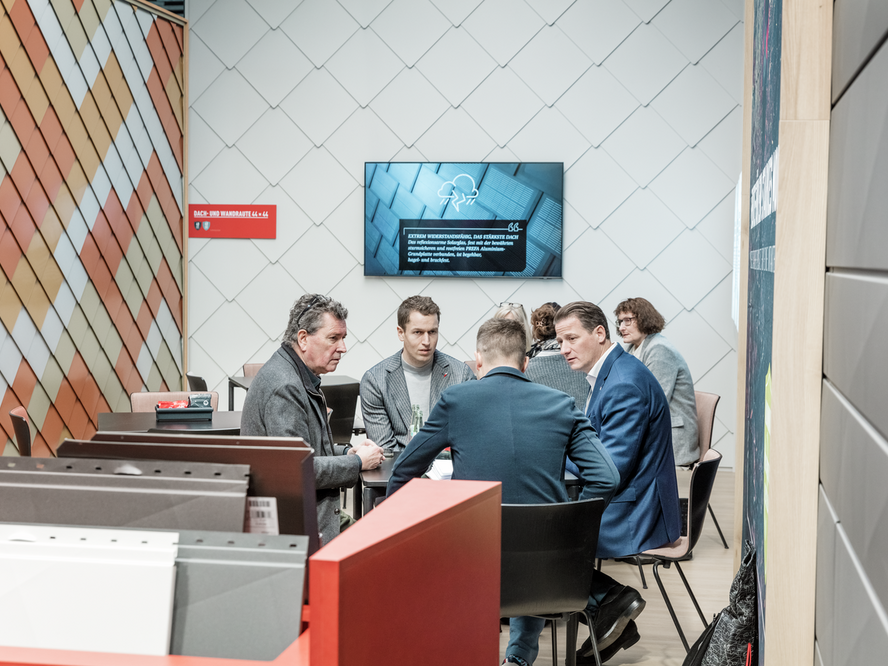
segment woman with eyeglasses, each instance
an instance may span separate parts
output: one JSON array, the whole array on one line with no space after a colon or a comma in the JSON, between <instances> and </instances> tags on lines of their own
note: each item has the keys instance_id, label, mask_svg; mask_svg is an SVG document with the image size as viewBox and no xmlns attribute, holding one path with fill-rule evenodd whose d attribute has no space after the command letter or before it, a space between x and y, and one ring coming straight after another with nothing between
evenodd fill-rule
<instances>
[{"instance_id":1,"label":"woman with eyeglasses","mask_svg":"<svg viewBox=\"0 0 888 666\"><path fill-rule=\"evenodd\" d=\"M668 400L672 424L673 451L676 465L687 465L697 461L699 457L697 414L693 381L687 364L682 356L667 338L660 333L665 326L665 320L650 302L643 298L631 298L621 302L615 309L617 331L626 345L626 349L644 363L660 383Z\"/></svg>"},{"instance_id":2,"label":"woman with eyeglasses","mask_svg":"<svg viewBox=\"0 0 888 666\"><path fill-rule=\"evenodd\" d=\"M528 354L530 358L524 374L532 381L562 391L574 398L577 408L581 411L585 411L585 404L590 388L589 384L584 373L576 372L572 370L560 352L560 346L555 336L554 319L560 305L554 302L544 304L532 312L531 317L532 334L535 341Z\"/></svg>"}]
</instances>

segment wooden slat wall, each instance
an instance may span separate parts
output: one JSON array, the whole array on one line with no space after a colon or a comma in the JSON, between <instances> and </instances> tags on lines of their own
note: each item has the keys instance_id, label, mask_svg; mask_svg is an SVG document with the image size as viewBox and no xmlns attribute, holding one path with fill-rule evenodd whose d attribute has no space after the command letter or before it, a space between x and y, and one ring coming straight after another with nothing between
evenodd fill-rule
<instances>
[{"instance_id":1,"label":"wooden slat wall","mask_svg":"<svg viewBox=\"0 0 888 666\"><path fill-rule=\"evenodd\" d=\"M820 392L821 388L828 140L829 136L832 3L783 0L779 187L774 294L772 413L768 512L766 620L763 662L768 665L813 664ZM754 0L747 0L743 213L744 226L748 232L749 173L751 137L750 129L753 15ZM737 483L738 495L735 546L742 535L742 418L745 402L745 339L738 348L738 420ZM740 331L746 331L746 278L748 274L748 234L743 235Z\"/></svg>"}]
</instances>

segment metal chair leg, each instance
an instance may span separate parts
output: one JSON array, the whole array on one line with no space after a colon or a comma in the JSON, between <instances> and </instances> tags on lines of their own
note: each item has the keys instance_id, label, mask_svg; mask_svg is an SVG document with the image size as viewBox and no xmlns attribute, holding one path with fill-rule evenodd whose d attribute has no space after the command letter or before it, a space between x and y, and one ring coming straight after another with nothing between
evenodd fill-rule
<instances>
[{"instance_id":1,"label":"metal chair leg","mask_svg":"<svg viewBox=\"0 0 888 666\"><path fill-rule=\"evenodd\" d=\"M675 561L675 566L693 603L705 628L709 626L704 615L681 568L679 563Z\"/></svg>"},{"instance_id":2,"label":"metal chair leg","mask_svg":"<svg viewBox=\"0 0 888 666\"><path fill-rule=\"evenodd\" d=\"M558 663L557 656L557 634L556 621L554 618L548 621L551 623L552 643L552 650L553 666Z\"/></svg>"},{"instance_id":3,"label":"metal chair leg","mask_svg":"<svg viewBox=\"0 0 888 666\"><path fill-rule=\"evenodd\" d=\"M576 657L578 637L578 617L577 613L570 613L567 615L566 638L566 646L565 644L566 653L565 666L576 666ZM553 666L557 666L558 661L553 658Z\"/></svg>"},{"instance_id":4,"label":"metal chair leg","mask_svg":"<svg viewBox=\"0 0 888 666\"><path fill-rule=\"evenodd\" d=\"M710 503L708 506L708 510L714 524L718 532L720 538L723 544L725 549L728 549L729 547L724 536Z\"/></svg>"},{"instance_id":5,"label":"metal chair leg","mask_svg":"<svg viewBox=\"0 0 888 666\"><path fill-rule=\"evenodd\" d=\"M594 619L591 612L587 609L583 611L587 620L590 635L590 639L593 649L596 666L602 666L600 655L594 630ZM574 663L570 666L575 666L576 645L574 648Z\"/></svg>"},{"instance_id":6,"label":"metal chair leg","mask_svg":"<svg viewBox=\"0 0 888 666\"><path fill-rule=\"evenodd\" d=\"M640 556L636 555L634 556L636 563L641 579L643 589L648 589L647 585Z\"/></svg>"},{"instance_id":7,"label":"metal chair leg","mask_svg":"<svg viewBox=\"0 0 888 666\"><path fill-rule=\"evenodd\" d=\"M689 645L682 630L675 612L667 594L658 572L658 568L661 563L658 559L653 565L653 573L666 605L675 626L679 634L682 643L686 651L689 652ZM667 561L662 563L665 568L669 568L670 562Z\"/></svg>"}]
</instances>

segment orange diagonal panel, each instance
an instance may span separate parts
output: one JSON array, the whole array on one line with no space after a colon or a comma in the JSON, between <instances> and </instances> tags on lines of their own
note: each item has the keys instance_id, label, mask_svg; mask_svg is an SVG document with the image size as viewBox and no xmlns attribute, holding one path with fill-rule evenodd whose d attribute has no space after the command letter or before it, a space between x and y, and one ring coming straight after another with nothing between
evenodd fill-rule
<instances>
[{"instance_id":1,"label":"orange diagonal panel","mask_svg":"<svg viewBox=\"0 0 888 666\"><path fill-rule=\"evenodd\" d=\"M66 377L62 381L58 392L53 404L63 422L67 422L73 409L76 399L76 395L69 381Z\"/></svg>"},{"instance_id":2,"label":"orange diagonal panel","mask_svg":"<svg viewBox=\"0 0 888 666\"><path fill-rule=\"evenodd\" d=\"M21 204L21 197L12 179L5 176L0 183L0 213L7 225L11 224L18 209Z\"/></svg>"},{"instance_id":3,"label":"orange diagonal panel","mask_svg":"<svg viewBox=\"0 0 888 666\"><path fill-rule=\"evenodd\" d=\"M22 256L22 252L12 232L8 228L0 230L0 265L4 276L10 276L14 274L20 258Z\"/></svg>"},{"instance_id":4,"label":"orange diagonal panel","mask_svg":"<svg viewBox=\"0 0 888 666\"><path fill-rule=\"evenodd\" d=\"M147 82L147 88L175 157L180 170L182 169L182 137L181 130L172 109L164 87L155 68L151 73Z\"/></svg>"},{"instance_id":5,"label":"orange diagonal panel","mask_svg":"<svg viewBox=\"0 0 888 666\"><path fill-rule=\"evenodd\" d=\"M159 21L154 21L146 39L146 43L159 75L160 81L165 83L172 72L172 67L166 52L158 28Z\"/></svg>"},{"instance_id":6,"label":"orange diagonal panel","mask_svg":"<svg viewBox=\"0 0 888 666\"><path fill-rule=\"evenodd\" d=\"M80 402L75 403L68 421L67 425L73 436L78 439L87 438L92 435L88 435L89 417L84 408Z\"/></svg>"},{"instance_id":7,"label":"orange diagonal panel","mask_svg":"<svg viewBox=\"0 0 888 666\"><path fill-rule=\"evenodd\" d=\"M61 442L64 425L63 420L54 406L50 406L45 419L41 433L50 449L54 451Z\"/></svg>"},{"instance_id":8,"label":"orange diagonal panel","mask_svg":"<svg viewBox=\"0 0 888 666\"><path fill-rule=\"evenodd\" d=\"M24 99L20 99L11 115L7 113L7 117L20 143L24 146L30 139L31 135L37 128L27 104Z\"/></svg>"},{"instance_id":9,"label":"orange diagonal panel","mask_svg":"<svg viewBox=\"0 0 888 666\"><path fill-rule=\"evenodd\" d=\"M17 85L12 75L11 71L7 68L3 68L0 74L0 107L8 118L13 114L20 100L22 99Z\"/></svg>"},{"instance_id":10,"label":"orange diagonal panel","mask_svg":"<svg viewBox=\"0 0 888 666\"><path fill-rule=\"evenodd\" d=\"M132 230L134 235L138 230L144 211L140 202L139 193L135 190L126 209L126 216ZM148 183L147 176L143 171L140 183L143 182Z\"/></svg>"},{"instance_id":11,"label":"orange diagonal panel","mask_svg":"<svg viewBox=\"0 0 888 666\"><path fill-rule=\"evenodd\" d=\"M25 153L20 153L13 167L9 172L9 176L14 184L20 198L25 199L36 179L36 175Z\"/></svg>"},{"instance_id":12,"label":"orange diagonal panel","mask_svg":"<svg viewBox=\"0 0 888 666\"><path fill-rule=\"evenodd\" d=\"M30 245L31 239L36 230L36 226L30 214L25 206L21 206L17 211L9 227L18 242L20 248L26 248Z\"/></svg>"},{"instance_id":13,"label":"orange diagonal panel","mask_svg":"<svg viewBox=\"0 0 888 666\"><path fill-rule=\"evenodd\" d=\"M87 382L91 376L87 367L82 357L79 352L75 352L71 365L67 373L67 378L76 396L81 396L85 394Z\"/></svg>"},{"instance_id":14,"label":"orange diagonal panel","mask_svg":"<svg viewBox=\"0 0 888 666\"><path fill-rule=\"evenodd\" d=\"M54 201L60 190L64 180L59 169L54 160L51 159L47 161L39 175L39 180L43 187L50 202Z\"/></svg>"},{"instance_id":15,"label":"orange diagonal panel","mask_svg":"<svg viewBox=\"0 0 888 666\"><path fill-rule=\"evenodd\" d=\"M26 41L36 26L36 22L27 2L20 2L16 1L9 9L9 16L22 43Z\"/></svg>"},{"instance_id":16,"label":"orange diagonal panel","mask_svg":"<svg viewBox=\"0 0 888 666\"><path fill-rule=\"evenodd\" d=\"M49 108L44 116L40 124L39 128L49 152L53 151L61 138L63 131L61 124L53 108Z\"/></svg>"},{"instance_id":17,"label":"orange diagonal panel","mask_svg":"<svg viewBox=\"0 0 888 666\"><path fill-rule=\"evenodd\" d=\"M37 378L27 361L23 359L20 363L12 387L13 391L24 406L29 403L34 390L37 384Z\"/></svg>"},{"instance_id":18,"label":"orange diagonal panel","mask_svg":"<svg viewBox=\"0 0 888 666\"><path fill-rule=\"evenodd\" d=\"M36 182L31 188L25 202L33 220L35 221L44 219L45 216L50 207L50 203L39 182Z\"/></svg>"},{"instance_id":19,"label":"orange diagonal panel","mask_svg":"<svg viewBox=\"0 0 888 666\"><path fill-rule=\"evenodd\" d=\"M150 331L150 327L153 320L150 309L145 301L143 301L140 307L140 311L136 320L138 331L142 338L142 340L147 340ZM138 358L138 352L135 357Z\"/></svg>"},{"instance_id":20,"label":"orange diagonal panel","mask_svg":"<svg viewBox=\"0 0 888 666\"><path fill-rule=\"evenodd\" d=\"M116 238L121 250L124 254L128 251L129 245L134 235L133 229L131 227L127 218L127 214L123 209L119 200L117 193L112 189L103 207L103 211L107 219L113 233ZM112 267L112 272L116 274L116 267ZM135 199L135 194L130 198Z\"/></svg>"},{"instance_id":21,"label":"orange diagonal panel","mask_svg":"<svg viewBox=\"0 0 888 666\"><path fill-rule=\"evenodd\" d=\"M123 304L123 297L116 283L112 283L109 287L104 298L104 303L109 316L117 329L122 340L124 336L124 332L119 324L119 311Z\"/></svg>"},{"instance_id":22,"label":"orange diagonal panel","mask_svg":"<svg viewBox=\"0 0 888 666\"><path fill-rule=\"evenodd\" d=\"M154 317L156 318L158 314L161 301L163 300L163 296L161 292L160 288L156 279L152 279L146 299L146 301Z\"/></svg>"}]
</instances>

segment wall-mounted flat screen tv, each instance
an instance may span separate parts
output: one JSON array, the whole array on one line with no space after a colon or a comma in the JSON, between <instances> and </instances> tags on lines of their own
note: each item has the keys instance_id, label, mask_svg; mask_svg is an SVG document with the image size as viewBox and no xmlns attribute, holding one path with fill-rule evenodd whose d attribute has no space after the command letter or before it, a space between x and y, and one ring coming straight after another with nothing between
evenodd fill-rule
<instances>
[{"instance_id":1,"label":"wall-mounted flat screen tv","mask_svg":"<svg viewBox=\"0 0 888 666\"><path fill-rule=\"evenodd\" d=\"M365 225L364 276L414 276L562 278L563 197L563 163L385 163L367 162L365 166Z\"/></svg>"}]
</instances>

